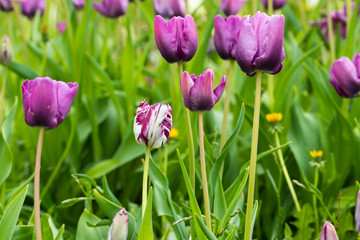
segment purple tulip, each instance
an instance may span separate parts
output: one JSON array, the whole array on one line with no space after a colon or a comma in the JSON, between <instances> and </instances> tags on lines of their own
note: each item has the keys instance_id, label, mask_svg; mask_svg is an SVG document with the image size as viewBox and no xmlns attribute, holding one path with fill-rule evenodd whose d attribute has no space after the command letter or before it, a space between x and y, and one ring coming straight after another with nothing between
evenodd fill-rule
<instances>
[{"instance_id":1,"label":"purple tulip","mask_svg":"<svg viewBox=\"0 0 360 240\"><path fill-rule=\"evenodd\" d=\"M286 4L287 0L273 0L273 9L276 10L281 8ZM265 8L268 9L268 0L262 0L262 2Z\"/></svg>"},{"instance_id":2,"label":"purple tulip","mask_svg":"<svg viewBox=\"0 0 360 240\"><path fill-rule=\"evenodd\" d=\"M20 2L21 6L21 10L22 14L30 19L32 19L35 15L38 10L42 16L43 15L46 4L45 0L24 0Z\"/></svg>"},{"instance_id":3,"label":"purple tulip","mask_svg":"<svg viewBox=\"0 0 360 240\"><path fill-rule=\"evenodd\" d=\"M325 222L325 223L322 229L321 233L320 240L339 240L338 236L337 235L336 231L333 225L329 222Z\"/></svg>"},{"instance_id":4,"label":"purple tulip","mask_svg":"<svg viewBox=\"0 0 360 240\"><path fill-rule=\"evenodd\" d=\"M108 232L107 240L125 240L127 239L128 231L128 224L129 218L125 209L124 207L123 209L116 213L116 214L113 219L112 223Z\"/></svg>"},{"instance_id":5,"label":"purple tulip","mask_svg":"<svg viewBox=\"0 0 360 240\"><path fill-rule=\"evenodd\" d=\"M94 9L100 13L101 14L109 18L116 18L125 14L127 10L128 6L129 0L103 0L103 2L102 3L98 2L94 2L93 5Z\"/></svg>"},{"instance_id":6,"label":"purple tulip","mask_svg":"<svg viewBox=\"0 0 360 240\"><path fill-rule=\"evenodd\" d=\"M167 23L161 16L157 15L155 18L154 25L155 38L157 46L161 54L165 60L171 63L182 61L187 61L191 60L195 53L197 49L198 43L198 39L196 27L193 17L189 15L186 15L185 18L181 17L175 17L171 18Z\"/></svg>"},{"instance_id":7,"label":"purple tulip","mask_svg":"<svg viewBox=\"0 0 360 240\"><path fill-rule=\"evenodd\" d=\"M331 17L333 28L335 35L338 28L338 25L340 25L341 32L341 36L344 40L346 37L346 31L347 19L347 15L342 12L338 11L335 11L331 13ZM322 33L325 37L328 42L329 40L329 35L328 26L327 17L315 21L311 21L310 24L310 25L314 26L314 25L318 24Z\"/></svg>"},{"instance_id":8,"label":"purple tulip","mask_svg":"<svg viewBox=\"0 0 360 240\"><path fill-rule=\"evenodd\" d=\"M12 52L11 43L7 35L3 35L1 46L0 63L4 65L9 65L11 63L12 57Z\"/></svg>"},{"instance_id":9,"label":"purple tulip","mask_svg":"<svg viewBox=\"0 0 360 240\"><path fill-rule=\"evenodd\" d=\"M140 144L147 147L155 148L159 148L163 146L168 140L172 125L172 111L170 105L160 104L155 104L150 106L145 100L141 102L136 111L136 116L134 120L134 128L133 128L136 141Z\"/></svg>"},{"instance_id":10,"label":"purple tulip","mask_svg":"<svg viewBox=\"0 0 360 240\"><path fill-rule=\"evenodd\" d=\"M351 98L359 96L360 88L360 54L356 53L353 59L353 63L348 57L343 57L339 59L334 62L330 69L330 82L341 97L347 98Z\"/></svg>"},{"instance_id":11,"label":"purple tulip","mask_svg":"<svg viewBox=\"0 0 360 240\"><path fill-rule=\"evenodd\" d=\"M247 1L248 0L222 0L220 7L221 11L228 16L232 15L236 15L239 12L242 7Z\"/></svg>"},{"instance_id":12,"label":"purple tulip","mask_svg":"<svg viewBox=\"0 0 360 240\"><path fill-rule=\"evenodd\" d=\"M85 0L72 0L72 3L76 10L81 10L83 9L85 4Z\"/></svg>"},{"instance_id":13,"label":"purple tulip","mask_svg":"<svg viewBox=\"0 0 360 240\"><path fill-rule=\"evenodd\" d=\"M184 104L189 110L194 111L210 111L213 107L219 100L223 93L226 83L226 76L223 76L218 86L213 90L214 73L212 69L208 69L198 76L192 75L185 71L182 75L180 85Z\"/></svg>"},{"instance_id":14,"label":"purple tulip","mask_svg":"<svg viewBox=\"0 0 360 240\"><path fill-rule=\"evenodd\" d=\"M240 29L242 25L243 19L238 16L230 16L224 19L221 15L217 15L214 20L214 26L215 30L214 35L214 43L216 50L221 58L225 60L228 59L235 59L236 56L237 44L240 34Z\"/></svg>"},{"instance_id":15,"label":"purple tulip","mask_svg":"<svg viewBox=\"0 0 360 240\"><path fill-rule=\"evenodd\" d=\"M356 232L360 233L360 190L357 195L356 205L355 212L355 218L356 228Z\"/></svg>"},{"instance_id":16,"label":"purple tulip","mask_svg":"<svg viewBox=\"0 0 360 240\"><path fill-rule=\"evenodd\" d=\"M0 0L0 10L3 11L8 12L13 10L12 3L11 5L11 0Z\"/></svg>"},{"instance_id":17,"label":"purple tulip","mask_svg":"<svg viewBox=\"0 0 360 240\"><path fill-rule=\"evenodd\" d=\"M258 12L252 17L248 16L243 17L242 25L240 29L239 37L237 45L236 59L242 71L246 73L249 77L255 75L256 71L262 71L271 74L277 74L282 68L282 62L285 57L285 52L283 46L284 24L284 16L276 15L268 16L264 13Z\"/></svg>"},{"instance_id":18,"label":"purple tulip","mask_svg":"<svg viewBox=\"0 0 360 240\"><path fill-rule=\"evenodd\" d=\"M22 85L23 103L26 123L30 126L33 127L37 126L52 129L58 126L66 117L70 109L73 100L78 90L78 83L65 83L61 81L53 80L47 77L39 77L33 80L25 80Z\"/></svg>"},{"instance_id":19,"label":"purple tulip","mask_svg":"<svg viewBox=\"0 0 360 240\"><path fill-rule=\"evenodd\" d=\"M165 18L170 18L176 16L180 16L184 17L185 15L185 0L153 0L153 4L155 13L156 15L160 15Z\"/></svg>"},{"instance_id":20,"label":"purple tulip","mask_svg":"<svg viewBox=\"0 0 360 240\"><path fill-rule=\"evenodd\" d=\"M57 24L56 24L58 32L61 34L65 31L67 26L66 21L62 22L57 22Z\"/></svg>"}]
</instances>

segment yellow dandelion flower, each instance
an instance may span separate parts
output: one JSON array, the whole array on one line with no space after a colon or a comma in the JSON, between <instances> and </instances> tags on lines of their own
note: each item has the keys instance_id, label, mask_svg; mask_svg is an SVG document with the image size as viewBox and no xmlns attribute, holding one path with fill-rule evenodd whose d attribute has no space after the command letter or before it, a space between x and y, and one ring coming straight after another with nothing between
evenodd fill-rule
<instances>
[{"instance_id":1,"label":"yellow dandelion flower","mask_svg":"<svg viewBox=\"0 0 360 240\"><path fill-rule=\"evenodd\" d=\"M179 135L179 131L175 128L172 128L170 133L169 138L174 138L178 136Z\"/></svg>"},{"instance_id":2,"label":"yellow dandelion flower","mask_svg":"<svg viewBox=\"0 0 360 240\"><path fill-rule=\"evenodd\" d=\"M269 113L271 114L267 114L266 117L267 121L270 123L274 124L281 121L283 117L284 116L280 113Z\"/></svg>"},{"instance_id":3,"label":"yellow dandelion flower","mask_svg":"<svg viewBox=\"0 0 360 240\"><path fill-rule=\"evenodd\" d=\"M316 159L317 158L321 158L323 155L323 151L321 150L315 151L317 150L314 150L309 152L312 158Z\"/></svg>"}]
</instances>

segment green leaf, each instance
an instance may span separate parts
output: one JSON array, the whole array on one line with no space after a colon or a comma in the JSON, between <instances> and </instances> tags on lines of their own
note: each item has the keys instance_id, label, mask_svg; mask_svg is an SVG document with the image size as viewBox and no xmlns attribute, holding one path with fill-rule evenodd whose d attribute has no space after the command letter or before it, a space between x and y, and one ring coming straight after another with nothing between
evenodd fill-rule
<instances>
[{"instance_id":1,"label":"green leaf","mask_svg":"<svg viewBox=\"0 0 360 240\"><path fill-rule=\"evenodd\" d=\"M152 240L153 238L152 216L152 188L150 188L148 197L147 201L146 206L144 217L140 228L138 239L141 240Z\"/></svg>"},{"instance_id":2,"label":"green leaf","mask_svg":"<svg viewBox=\"0 0 360 240\"><path fill-rule=\"evenodd\" d=\"M199 215L195 214L195 219L197 223L200 227L203 232L207 238L208 239L213 240L217 240L216 236L209 230L203 221L200 217Z\"/></svg>"},{"instance_id":3,"label":"green leaf","mask_svg":"<svg viewBox=\"0 0 360 240\"><path fill-rule=\"evenodd\" d=\"M65 225L63 224L59 230L56 236L55 240L62 240L63 238L63 234L65 229Z\"/></svg>"},{"instance_id":4,"label":"green leaf","mask_svg":"<svg viewBox=\"0 0 360 240\"><path fill-rule=\"evenodd\" d=\"M294 216L297 220L292 223L293 225L297 227L298 230L296 234L294 239L297 240L303 240L314 239L312 238L312 234L314 231L312 226L310 225L314 223L313 211L311 207L307 202L302 208L300 212L296 212Z\"/></svg>"},{"instance_id":5,"label":"green leaf","mask_svg":"<svg viewBox=\"0 0 360 240\"><path fill-rule=\"evenodd\" d=\"M77 240L93 240L106 239L107 237L107 233L109 229L109 227L105 226L94 227L90 227L88 224L96 225L97 224L101 221L101 219L91 213L86 209L84 209L84 211L80 217L78 224L77 230L76 237Z\"/></svg>"},{"instance_id":6,"label":"green leaf","mask_svg":"<svg viewBox=\"0 0 360 240\"><path fill-rule=\"evenodd\" d=\"M29 186L27 185L9 202L4 211L4 214L0 222L0 240L7 240L12 239L16 224L20 214L27 192Z\"/></svg>"},{"instance_id":7,"label":"green leaf","mask_svg":"<svg viewBox=\"0 0 360 240\"><path fill-rule=\"evenodd\" d=\"M26 79L33 79L39 76L38 75L38 74L32 69L27 66L15 61L12 61L8 68L15 73L20 77Z\"/></svg>"},{"instance_id":8,"label":"green leaf","mask_svg":"<svg viewBox=\"0 0 360 240\"><path fill-rule=\"evenodd\" d=\"M41 216L41 234L43 239L52 240L54 239L52 231L48 220L49 216L50 215L45 214Z\"/></svg>"}]
</instances>

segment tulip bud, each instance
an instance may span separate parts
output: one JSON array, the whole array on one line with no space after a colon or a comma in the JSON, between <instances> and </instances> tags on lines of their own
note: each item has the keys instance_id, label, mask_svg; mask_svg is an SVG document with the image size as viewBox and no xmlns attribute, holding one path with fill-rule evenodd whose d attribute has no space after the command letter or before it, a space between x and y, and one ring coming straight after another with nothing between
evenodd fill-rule
<instances>
[{"instance_id":1,"label":"tulip bud","mask_svg":"<svg viewBox=\"0 0 360 240\"><path fill-rule=\"evenodd\" d=\"M285 52L283 47L284 25L284 16L274 15L268 17L265 13L257 12L253 17L247 16L243 17L243 23L240 29L239 37L237 45L236 59L242 71L246 73L249 77L255 75L256 71L262 71L271 74L275 74L281 71L282 67L282 62L285 57Z\"/></svg>"},{"instance_id":2,"label":"tulip bud","mask_svg":"<svg viewBox=\"0 0 360 240\"><path fill-rule=\"evenodd\" d=\"M104 16L110 18L116 18L125 14L127 10L128 6L129 0L103 0L103 3L95 2L93 4L94 9Z\"/></svg>"},{"instance_id":3,"label":"tulip bud","mask_svg":"<svg viewBox=\"0 0 360 240\"><path fill-rule=\"evenodd\" d=\"M72 0L72 3L76 10L81 10L83 9L85 4L85 0Z\"/></svg>"},{"instance_id":4,"label":"tulip bud","mask_svg":"<svg viewBox=\"0 0 360 240\"><path fill-rule=\"evenodd\" d=\"M356 232L360 233L360 190L357 195L356 205L355 212L355 218L356 228Z\"/></svg>"},{"instance_id":5,"label":"tulip bud","mask_svg":"<svg viewBox=\"0 0 360 240\"><path fill-rule=\"evenodd\" d=\"M67 83L60 81L53 80L47 77L43 78L39 77L33 80L27 80L22 84L23 104L26 123L30 126L33 127L37 126L52 129L58 126L66 117L70 109L73 100L78 90L78 83Z\"/></svg>"},{"instance_id":6,"label":"tulip bud","mask_svg":"<svg viewBox=\"0 0 360 240\"><path fill-rule=\"evenodd\" d=\"M353 59L353 63L348 57L343 57L333 63L329 71L330 73L330 82L341 97L347 98L351 98L359 96L360 88L360 54L356 53Z\"/></svg>"},{"instance_id":7,"label":"tulip bud","mask_svg":"<svg viewBox=\"0 0 360 240\"><path fill-rule=\"evenodd\" d=\"M198 43L198 39L196 27L193 17L189 15L186 15L185 18L179 17L173 17L167 22L159 15L155 17L154 26L154 30L156 43L159 50L164 59L170 63L182 61L190 61L194 55L197 49Z\"/></svg>"},{"instance_id":8,"label":"tulip bud","mask_svg":"<svg viewBox=\"0 0 360 240\"><path fill-rule=\"evenodd\" d=\"M35 15L38 10L42 16L43 15L46 3L45 0L24 0L20 2L21 6L21 10L22 14L30 19L32 19Z\"/></svg>"},{"instance_id":9,"label":"tulip bud","mask_svg":"<svg viewBox=\"0 0 360 240\"><path fill-rule=\"evenodd\" d=\"M184 17L185 13L185 0L153 0L153 4L155 13L156 15L160 15L165 18L170 18L176 16L180 16Z\"/></svg>"},{"instance_id":10,"label":"tulip bud","mask_svg":"<svg viewBox=\"0 0 360 240\"><path fill-rule=\"evenodd\" d=\"M215 28L214 37L214 43L216 50L221 58L225 60L228 59L235 59L237 47L237 42L239 38L240 30L242 23L243 19L237 16L230 16L224 19L219 15L217 15L214 20L214 30Z\"/></svg>"},{"instance_id":11,"label":"tulip bud","mask_svg":"<svg viewBox=\"0 0 360 240\"><path fill-rule=\"evenodd\" d=\"M7 12L12 11L13 9L11 2L11 0L0 0L0 10Z\"/></svg>"},{"instance_id":12,"label":"tulip bud","mask_svg":"<svg viewBox=\"0 0 360 240\"><path fill-rule=\"evenodd\" d=\"M121 210L114 216L113 221L108 232L107 240L125 240L127 239L128 231L128 224L129 218L125 209L124 207L122 210Z\"/></svg>"},{"instance_id":13,"label":"tulip bud","mask_svg":"<svg viewBox=\"0 0 360 240\"><path fill-rule=\"evenodd\" d=\"M214 73L212 69L208 69L198 76L192 75L185 71L182 75L180 85L181 83L181 90L185 107L192 111L210 111L213 107L219 100L223 93L225 87L226 81L226 76L223 76L218 86L213 90Z\"/></svg>"},{"instance_id":14,"label":"tulip bud","mask_svg":"<svg viewBox=\"0 0 360 240\"><path fill-rule=\"evenodd\" d=\"M276 10L281 8L286 4L287 0L273 0L273 9ZM262 2L265 8L268 9L268 0L262 0Z\"/></svg>"},{"instance_id":15,"label":"tulip bud","mask_svg":"<svg viewBox=\"0 0 360 240\"><path fill-rule=\"evenodd\" d=\"M7 35L3 35L1 47L0 63L4 65L9 65L11 63L12 57L12 50L11 43Z\"/></svg>"},{"instance_id":16,"label":"tulip bud","mask_svg":"<svg viewBox=\"0 0 360 240\"><path fill-rule=\"evenodd\" d=\"M222 0L220 7L221 11L228 16L232 15L236 15L239 12L242 7L247 1L248 0Z\"/></svg>"},{"instance_id":17,"label":"tulip bud","mask_svg":"<svg viewBox=\"0 0 360 240\"><path fill-rule=\"evenodd\" d=\"M163 146L168 140L172 125L172 111L170 105L160 104L155 104L150 106L145 100L141 102L136 111L136 116L134 120L134 128L133 128L136 141L140 144L147 147L155 148L159 148Z\"/></svg>"},{"instance_id":18,"label":"tulip bud","mask_svg":"<svg viewBox=\"0 0 360 240\"><path fill-rule=\"evenodd\" d=\"M61 34L65 31L67 26L66 21L62 22L57 22L57 24L56 24L58 32Z\"/></svg>"},{"instance_id":19,"label":"tulip bud","mask_svg":"<svg viewBox=\"0 0 360 240\"><path fill-rule=\"evenodd\" d=\"M339 240L338 236L337 235L336 231L333 225L329 222L325 222L325 223L322 229L321 233L320 240Z\"/></svg>"}]
</instances>

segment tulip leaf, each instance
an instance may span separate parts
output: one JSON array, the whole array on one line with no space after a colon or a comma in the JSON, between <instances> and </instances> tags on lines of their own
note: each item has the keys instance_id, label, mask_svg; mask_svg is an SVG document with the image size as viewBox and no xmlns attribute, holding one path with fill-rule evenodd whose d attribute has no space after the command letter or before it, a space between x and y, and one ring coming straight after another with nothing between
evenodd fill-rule
<instances>
[{"instance_id":1,"label":"tulip leaf","mask_svg":"<svg viewBox=\"0 0 360 240\"><path fill-rule=\"evenodd\" d=\"M45 214L41 216L41 234L43 239L52 240L54 239L53 235L49 222L48 217L49 219L49 215Z\"/></svg>"},{"instance_id":2,"label":"tulip leaf","mask_svg":"<svg viewBox=\"0 0 360 240\"><path fill-rule=\"evenodd\" d=\"M86 209L84 209L84 211L80 217L78 224L77 230L76 237L77 240L92 240L105 239L107 238L107 234L109 227L105 226L93 227L88 226L88 223L95 225L101 221L101 219L91 213Z\"/></svg>"},{"instance_id":3,"label":"tulip leaf","mask_svg":"<svg viewBox=\"0 0 360 240\"><path fill-rule=\"evenodd\" d=\"M10 70L17 74L20 77L26 79L33 79L37 77L38 77L38 75L34 70L23 64L15 61L12 61L8 67L9 69Z\"/></svg>"},{"instance_id":4,"label":"tulip leaf","mask_svg":"<svg viewBox=\"0 0 360 240\"><path fill-rule=\"evenodd\" d=\"M12 238L15 228L17 222L24 202L27 192L29 186L27 184L15 197L11 199L11 201L7 204L0 222L0 240L7 240L12 239Z\"/></svg>"},{"instance_id":5,"label":"tulip leaf","mask_svg":"<svg viewBox=\"0 0 360 240\"><path fill-rule=\"evenodd\" d=\"M359 3L360 2L359 0L355 0L355 6L353 10L352 8L352 13L350 22L347 27L346 31L347 35L346 40L346 46L347 46L345 55L349 57L350 58L352 58L354 53L354 49L356 45L357 41L356 41L358 33L359 32L355 30L358 29L358 20L357 22L358 17Z\"/></svg>"},{"instance_id":6,"label":"tulip leaf","mask_svg":"<svg viewBox=\"0 0 360 240\"><path fill-rule=\"evenodd\" d=\"M139 233L138 240L151 240L153 239L153 235L152 216L152 188L150 188L147 201L146 206L144 217L141 225Z\"/></svg>"},{"instance_id":7,"label":"tulip leaf","mask_svg":"<svg viewBox=\"0 0 360 240\"><path fill-rule=\"evenodd\" d=\"M199 215L195 214L195 220L200 227L202 231L205 235L207 239L213 240L217 240L216 236L212 233L210 229L208 229L204 222Z\"/></svg>"}]
</instances>

